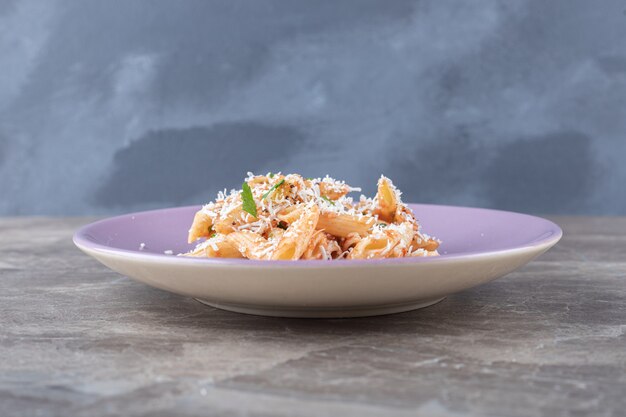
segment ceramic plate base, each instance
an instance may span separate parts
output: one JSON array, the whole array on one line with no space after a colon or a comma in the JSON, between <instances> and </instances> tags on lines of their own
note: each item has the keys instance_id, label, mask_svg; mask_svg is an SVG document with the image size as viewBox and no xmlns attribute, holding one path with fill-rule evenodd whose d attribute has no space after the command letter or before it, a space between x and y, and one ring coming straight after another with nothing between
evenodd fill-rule
<instances>
[{"instance_id":1,"label":"ceramic plate base","mask_svg":"<svg viewBox=\"0 0 626 417\"><path fill-rule=\"evenodd\" d=\"M281 309L262 306L242 305L223 303L217 303L199 299L195 299L203 304L220 309L245 314L275 317L298 318L346 318L365 317L392 314L410 311L431 306L443 300L445 297L426 300L420 300L415 302L377 306L347 309L347 308L340 309L330 308L329 309L300 307L302 308L285 308Z\"/></svg>"}]
</instances>

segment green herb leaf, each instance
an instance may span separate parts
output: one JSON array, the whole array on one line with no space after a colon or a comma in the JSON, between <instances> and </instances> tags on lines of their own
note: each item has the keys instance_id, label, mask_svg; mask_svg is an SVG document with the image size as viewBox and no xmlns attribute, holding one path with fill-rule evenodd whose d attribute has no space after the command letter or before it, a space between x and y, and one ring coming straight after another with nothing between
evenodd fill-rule
<instances>
[{"instance_id":1,"label":"green herb leaf","mask_svg":"<svg viewBox=\"0 0 626 417\"><path fill-rule=\"evenodd\" d=\"M330 203L330 204L334 206L335 204L336 203L325 196L321 196L321 198L325 200Z\"/></svg>"},{"instance_id":2,"label":"green herb leaf","mask_svg":"<svg viewBox=\"0 0 626 417\"><path fill-rule=\"evenodd\" d=\"M253 197L252 192L248 184L245 181L242 185L242 190L241 194L242 202L242 209L256 218L257 218L257 209L256 204Z\"/></svg>"},{"instance_id":3,"label":"green herb leaf","mask_svg":"<svg viewBox=\"0 0 626 417\"><path fill-rule=\"evenodd\" d=\"M377 226L382 227L386 227L389 226L385 223L378 223Z\"/></svg>"},{"instance_id":4,"label":"green herb leaf","mask_svg":"<svg viewBox=\"0 0 626 417\"><path fill-rule=\"evenodd\" d=\"M263 194L262 198L263 200L267 198L270 194L285 182L285 181L286 180L282 179L280 181L270 188L267 192Z\"/></svg>"},{"instance_id":5,"label":"green herb leaf","mask_svg":"<svg viewBox=\"0 0 626 417\"><path fill-rule=\"evenodd\" d=\"M315 178L307 177L304 179L311 181Z\"/></svg>"},{"instance_id":6,"label":"green herb leaf","mask_svg":"<svg viewBox=\"0 0 626 417\"><path fill-rule=\"evenodd\" d=\"M209 237L211 238L213 238L218 234L214 233Z\"/></svg>"},{"instance_id":7,"label":"green herb leaf","mask_svg":"<svg viewBox=\"0 0 626 417\"><path fill-rule=\"evenodd\" d=\"M273 178L275 175L275 174L271 172L268 174L269 178Z\"/></svg>"},{"instance_id":8,"label":"green herb leaf","mask_svg":"<svg viewBox=\"0 0 626 417\"><path fill-rule=\"evenodd\" d=\"M277 227L283 229L283 230L287 230L288 226L287 223L281 220L277 225Z\"/></svg>"}]
</instances>

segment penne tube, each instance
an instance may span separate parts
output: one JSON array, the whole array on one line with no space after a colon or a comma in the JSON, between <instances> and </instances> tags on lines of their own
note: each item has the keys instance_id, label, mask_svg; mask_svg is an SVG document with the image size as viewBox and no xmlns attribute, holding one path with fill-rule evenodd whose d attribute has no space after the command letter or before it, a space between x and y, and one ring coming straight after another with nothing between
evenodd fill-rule
<instances>
[{"instance_id":1,"label":"penne tube","mask_svg":"<svg viewBox=\"0 0 626 417\"><path fill-rule=\"evenodd\" d=\"M201 209L195 215L190 229L188 235L188 243L191 243L202 237L209 237L212 231L213 220L207 213Z\"/></svg>"},{"instance_id":2,"label":"penne tube","mask_svg":"<svg viewBox=\"0 0 626 417\"><path fill-rule=\"evenodd\" d=\"M235 231L235 227L239 222L242 211L241 204L231 210L226 216L221 217L215 221L213 228L217 233L226 234L231 233Z\"/></svg>"},{"instance_id":3,"label":"penne tube","mask_svg":"<svg viewBox=\"0 0 626 417\"><path fill-rule=\"evenodd\" d=\"M323 231L317 230L312 236L301 258L302 259L321 259L321 254L318 247L326 243L327 239Z\"/></svg>"},{"instance_id":4,"label":"penne tube","mask_svg":"<svg viewBox=\"0 0 626 417\"><path fill-rule=\"evenodd\" d=\"M300 258L306 249L316 228L319 217L319 208L315 205L307 207L301 217L290 225L279 241L276 248L271 256L271 260L296 260Z\"/></svg>"},{"instance_id":5,"label":"penne tube","mask_svg":"<svg viewBox=\"0 0 626 417\"><path fill-rule=\"evenodd\" d=\"M317 185L319 185L320 195L324 196L330 200L337 200L343 196L345 196L350 191L350 187L344 184L339 186L335 184L330 184L325 182L321 182Z\"/></svg>"},{"instance_id":6,"label":"penne tube","mask_svg":"<svg viewBox=\"0 0 626 417\"><path fill-rule=\"evenodd\" d=\"M355 233L361 236L366 236L369 230L376 222L375 217L363 216L356 216L349 214L329 212L324 212L320 214L317 226L317 230L324 230L328 233L335 236L344 238L353 233Z\"/></svg>"},{"instance_id":7,"label":"penne tube","mask_svg":"<svg viewBox=\"0 0 626 417\"><path fill-rule=\"evenodd\" d=\"M218 233L224 234L228 234L238 230L237 228L242 225L254 222L258 220L252 216L248 213L244 211L240 203L224 216L214 222L213 229Z\"/></svg>"},{"instance_id":8,"label":"penne tube","mask_svg":"<svg viewBox=\"0 0 626 417\"><path fill-rule=\"evenodd\" d=\"M415 257L421 257L438 256L439 254L436 250L432 251L428 251L423 249L419 249L409 254L408 256Z\"/></svg>"},{"instance_id":9,"label":"penne tube","mask_svg":"<svg viewBox=\"0 0 626 417\"><path fill-rule=\"evenodd\" d=\"M423 249L429 251L435 251L439 246L439 242L432 238L423 236L419 233L416 233L412 243L411 243L414 249Z\"/></svg>"},{"instance_id":10,"label":"penne tube","mask_svg":"<svg viewBox=\"0 0 626 417\"><path fill-rule=\"evenodd\" d=\"M243 258L242 254L238 251L236 247L226 240L224 235L219 235L211 238L197 246L194 250L186 254L187 256L217 258Z\"/></svg>"},{"instance_id":11,"label":"penne tube","mask_svg":"<svg viewBox=\"0 0 626 417\"><path fill-rule=\"evenodd\" d=\"M290 224L298 220L301 216L303 212L303 208L298 207L294 206L289 206L278 213L277 217L281 220L286 222L286 223Z\"/></svg>"},{"instance_id":12,"label":"penne tube","mask_svg":"<svg viewBox=\"0 0 626 417\"><path fill-rule=\"evenodd\" d=\"M423 248L428 251L430 252L435 251L437 250L439 246L439 242L433 239L429 239L426 243Z\"/></svg>"},{"instance_id":13,"label":"penne tube","mask_svg":"<svg viewBox=\"0 0 626 417\"><path fill-rule=\"evenodd\" d=\"M283 236L285 232L286 231L280 228L273 228L268 234L268 240L273 241L279 241Z\"/></svg>"},{"instance_id":14,"label":"penne tube","mask_svg":"<svg viewBox=\"0 0 626 417\"><path fill-rule=\"evenodd\" d=\"M411 249L411 244L414 238L415 234L412 222L405 222L401 224L394 227L394 228L387 231L389 233L395 233L399 238L399 242L392 250L390 257L403 257L407 255Z\"/></svg>"},{"instance_id":15,"label":"penne tube","mask_svg":"<svg viewBox=\"0 0 626 417\"><path fill-rule=\"evenodd\" d=\"M308 245L300 259L330 260L342 253L342 250L337 241L333 239L331 235L327 234L320 230L318 230L313 235Z\"/></svg>"},{"instance_id":16,"label":"penne tube","mask_svg":"<svg viewBox=\"0 0 626 417\"><path fill-rule=\"evenodd\" d=\"M249 259L268 259L271 249L271 244L259 234L249 231L245 231L234 232L227 235L226 240L238 250L240 254Z\"/></svg>"},{"instance_id":17,"label":"penne tube","mask_svg":"<svg viewBox=\"0 0 626 417\"><path fill-rule=\"evenodd\" d=\"M395 187L394 187L389 179L383 176L379 180L377 193L375 199L377 204L377 208L375 211L378 215L380 219L386 222L393 222L398 204L398 198Z\"/></svg>"},{"instance_id":18,"label":"penne tube","mask_svg":"<svg viewBox=\"0 0 626 417\"><path fill-rule=\"evenodd\" d=\"M344 251L350 251L352 247L356 245L362 238L359 234L355 233L351 233L346 236L346 237L341 239L341 249Z\"/></svg>"},{"instance_id":19,"label":"penne tube","mask_svg":"<svg viewBox=\"0 0 626 417\"><path fill-rule=\"evenodd\" d=\"M406 222L399 225L391 225L384 229L377 229L371 234L357 243L348 257L354 259L364 259L393 257L405 257L409 251L410 245L413 240L414 234L413 227L410 222Z\"/></svg>"},{"instance_id":20,"label":"penne tube","mask_svg":"<svg viewBox=\"0 0 626 417\"><path fill-rule=\"evenodd\" d=\"M419 230L419 226L417 221L411 210L404 204L398 204L394 216L394 220L396 223L407 222L411 222L414 226L415 230Z\"/></svg>"},{"instance_id":21,"label":"penne tube","mask_svg":"<svg viewBox=\"0 0 626 417\"><path fill-rule=\"evenodd\" d=\"M358 242L348 256L347 259L371 259L388 257L392 250L399 241L398 237L393 238L384 233L382 236L375 236L371 235Z\"/></svg>"}]
</instances>

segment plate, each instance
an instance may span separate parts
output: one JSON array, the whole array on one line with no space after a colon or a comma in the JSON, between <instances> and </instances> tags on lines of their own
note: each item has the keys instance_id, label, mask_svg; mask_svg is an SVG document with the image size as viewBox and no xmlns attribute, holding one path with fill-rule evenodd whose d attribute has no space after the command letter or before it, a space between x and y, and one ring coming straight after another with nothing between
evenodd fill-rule
<instances>
[{"instance_id":1,"label":"plate","mask_svg":"<svg viewBox=\"0 0 626 417\"><path fill-rule=\"evenodd\" d=\"M450 294L488 282L519 268L557 243L563 234L555 223L538 217L511 212L476 208L410 204L425 232L441 239L440 256L436 257L338 261L257 261L242 259L211 259L174 256L193 248L186 241L188 230L198 206L172 208L128 214L103 220L88 225L75 232L74 242L82 250L116 272L157 288L195 298L208 305L236 312L279 317L347 317L370 316L402 312L432 305Z\"/></svg>"}]
</instances>

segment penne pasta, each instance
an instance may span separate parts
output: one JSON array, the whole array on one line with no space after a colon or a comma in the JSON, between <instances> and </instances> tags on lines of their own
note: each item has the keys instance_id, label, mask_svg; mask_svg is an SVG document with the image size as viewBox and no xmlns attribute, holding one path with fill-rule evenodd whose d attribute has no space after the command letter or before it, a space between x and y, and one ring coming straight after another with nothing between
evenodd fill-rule
<instances>
[{"instance_id":1,"label":"penne pasta","mask_svg":"<svg viewBox=\"0 0 626 417\"><path fill-rule=\"evenodd\" d=\"M342 249L336 240L330 235L318 229L313 235L301 258L309 260L313 259L330 260L338 256L343 252Z\"/></svg>"},{"instance_id":2,"label":"penne pasta","mask_svg":"<svg viewBox=\"0 0 626 417\"><path fill-rule=\"evenodd\" d=\"M348 214L340 214L332 212L321 213L317 227L318 229L323 230L332 235L340 237L347 237L350 233L355 233L361 236L367 235L369 229L376 223L376 219L374 217L364 216L359 216Z\"/></svg>"},{"instance_id":3,"label":"penne pasta","mask_svg":"<svg viewBox=\"0 0 626 417\"><path fill-rule=\"evenodd\" d=\"M271 255L271 260L296 260L300 258L306 249L315 230L319 217L319 208L313 205L309 210L304 211L300 218L290 225L279 241L276 248Z\"/></svg>"},{"instance_id":4,"label":"penne pasta","mask_svg":"<svg viewBox=\"0 0 626 417\"><path fill-rule=\"evenodd\" d=\"M235 247L240 254L249 259L268 259L271 252L271 244L263 237L251 231L240 231L238 232L234 232L226 235L226 240L234 247Z\"/></svg>"},{"instance_id":5,"label":"penne pasta","mask_svg":"<svg viewBox=\"0 0 626 417\"><path fill-rule=\"evenodd\" d=\"M345 196L350 191L350 187L345 185L341 186L336 186L333 184L321 182L319 185L320 194L331 200L337 200L343 196Z\"/></svg>"},{"instance_id":6,"label":"penne pasta","mask_svg":"<svg viewBox=\"0 0 626 417\"><path fill-rule=\"evenodd\" d=\"M410 251L410 244L413 239L414 233L411 223L405 223L398 225L390 225L379 229L357 243L348 258L351 259L365 259L394 257L404 257Z\"/></svg>"},{"instance_id":7,"label":"penne pasta","mask_svg":"<svg viewBox=\"0 0 626 417\"><path fill-rule=\"evenodd\" d=\"M294 222L301 217L303 209L295 206L290 206L280 211L277 216L279 219L289 224Z\"/></svg>"},{"instance_id":8,"label":"penne pasta","mask_svg":"<svg viewBox=\"0 0 626 417\"><path fill-rule=\"evenodd\" d=\"M407 256L418 257L422 257L437 256L439 255L437 251L436 250L432 251L428 251L423 249L418 249Z\"/></svg>"},{"instance_id":9,"label":"penne pasta","mask_svg":"<svg viewBox=\"0 0 626 417\"><path fill-rule=\"evenodd\" d=\"M229 212L214 223L213 228L215 232L222 234L227 234L248 227L247 225L252 224L258 220L248 213L244 211L242 205L240 204L232 208Z\"/></svg>"},{"instance_id":10,"label":"penne pasta","mask_svg":"<svg viewBox=\"0 0 626 417\"><path fill-rule=\"evenodd\" d=\"M392 248L396 242L388 236L375 237L373 236L369 236L358 242L348 256L348 259L371 259L388 257Z\"/></svg>"},{"instance_id":11,"label":"penne pasta","mask_svg":"<svg viewBox=\"0 0 626 417\"><path fill-rule=\"evenodd\" d=\"M378 190L375 198L378 206L375 212L379 217L382 220L386 222L393 222L398 205L398 198L397 191L386 177L381 177L378 182Z\"/></svg>"},{"instance_id":12,"label":"penne pasta","mask_svg":"<svg viewBox=\"0 0 626 417\"><path fill-rule=\"evenodd\" d=\"M205 238L184 256L222 258L242 258L262 260L325 260L391 258L413 256L436 256L440 241L420 232L420 225L409 207L400 200L400 193L388 178L381 176L377 185L377 195L373 198L362 197L355 203L347 193L361 190L327 176L323 178L305 178L296 174L284 175L280 174L254 175L249 172L241 190L224 191L219 193L215 201L206 205L195 214L188 233L188 243Z\"/></svg>"},{"instance_id":13,"label":"penne pasta","mask_svg":"<svg viewBox=\"0 0 626 417\"><path fill-rule=\"evenodd\" d=\"M198 246L187 255L198 257L221 258L242 258L243 256L239 250L232 244L226 240L224 236L217 236L207 240Z\"/></svg>"},{"instance_id":14,"label":"penne pasta","mask_svg":"<svg viewBox=\"0 0 626 417\"><path fill-rule=\"evenodd\" d=\"M213 220L208 213L201 209L195 214L193 222L188 234L188 243L192 243L200 238L206 238L210 236L212 232Z\"/></svg>"},{"instance_id":15,"label":"penne pasta","mask_svg":"<svg viewBox=\"0 0 626 417\"><path fill-rule=\"evenodd\" d=\"M439 246L439 242L432 238L424 236L418 233L416 234L412 244L415 249L423 249L427 251L435 251Z\"/></svg>"},{"instance_id":16,"label":"penne pasta","mask_svg":"<svg viewBox=\"0 0 626 417\"><path fill-rule=\"evenodd\" d=\"M359 234L355 233L349 233L345 238L341 239L340 244L342 251L346 252L350 252L351 250L362 238Z\"/></svg>"}]
</instances>

